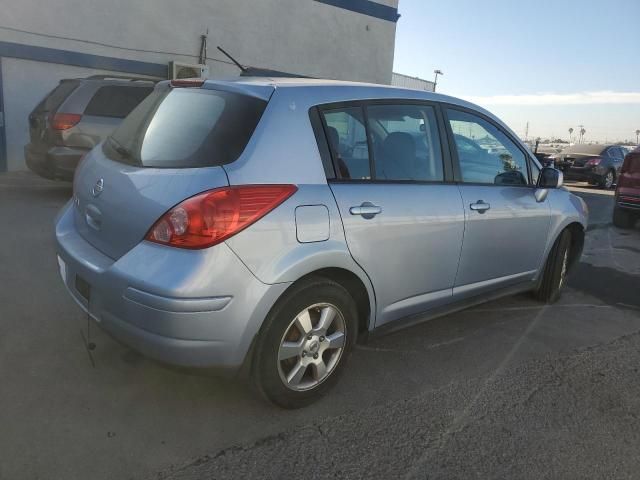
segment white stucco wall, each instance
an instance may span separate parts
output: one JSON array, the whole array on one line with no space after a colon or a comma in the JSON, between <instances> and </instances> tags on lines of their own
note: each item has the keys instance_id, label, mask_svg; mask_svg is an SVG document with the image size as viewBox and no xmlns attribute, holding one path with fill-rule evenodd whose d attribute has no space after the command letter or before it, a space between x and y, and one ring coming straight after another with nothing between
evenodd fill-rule
<instances>
[{"instance_id":1,"label":"white stucco wall","mask_svg":"<svg viewBox=\"0 0 640 480\"><path fill-rule=\"evenodd\" d=\"M0 41L162 64L174 61L197 63L200 46L200 36L208 32L208 63L211 77L236 75L240 72L215 47L220 44L243 64L317 77L384 83L391 82L396 23L310 0L60 0L44 2L40 0L0 0ZM39 101L63 78L87 76L100 73L116 73L72 66L2 57L3 92L7 143L8 170L24 169L23 146L28 140L27 116ZM376 0L382 4L396 8L399 0Z\"/></svg>"},{"instance_id":2,"label":"white stucco wall","mask_svg":"<svg viewBox=\"0 0 640 480\"><path fill-rule=\"evenodd\" d=\"M131 59L162 63L175 59L194 62L199 52L201 34L209 32L209 57L226 60L214 47L221 45L244 64L320 77L390 83L395 34L395 23L310 0L60 0L44 2L40 0L0 0L0 26L7 26L38 33L76 38L134 49L149 50L169 53L139 52L66 40L39 37L0 29L0 40L11 41ZM237 68L210 59L212 75L236 73ZM399 0L378 0L377 2L396 7Z\"/></svg>"}]
</instances>

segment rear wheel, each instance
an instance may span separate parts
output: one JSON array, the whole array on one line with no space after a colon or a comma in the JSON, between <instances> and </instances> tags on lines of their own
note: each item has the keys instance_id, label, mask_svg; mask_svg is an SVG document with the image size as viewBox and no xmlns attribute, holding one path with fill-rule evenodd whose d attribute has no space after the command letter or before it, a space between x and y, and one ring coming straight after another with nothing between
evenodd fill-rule
<instances>
[{"instance_id":1,"label":"rear wheel","mask_svg":"<svg viewBox=\"0 0 640 480\"><path fill-rule=\"evenodd\" d=\"M548 303L553 303L558 300L562 288L565 284L569 265L571 239L571 235L568 230L564 230L558 238L553 246L546 263L540 285L533 295L539 300Z\"/></svg>"},{"instance_id":2,"label":"rear wheel","mask_svg":"<svg viewBox=\"0 0 640 480\"><path fill-rule=\"evenodd\" d=\"M620 208L616 206L613 213L613 224L617 227L625 229L628 229L633 227L637 218L633 214L633 213Z\"/></svg>"},{"instance_id":3,"label":"rear wheel","mask_svg":"<svg viewBox=\"0 0 640 480\"><path fill-rule=\"evenodd\" d=\"M318 277L306 280L292 288L274 307L268 316L256 346L253 373L256 386L268 400L284 408L297 408L305 406L321 398L338 379L354 343L357 332L357 312L355 302L344 287L328 279Z\"/></svg>"},{"instance_id":4,"label":"rear wheel","mask_svg":"<svg viewBox=\"0 0 640 480\"><path fill-rule=\"evenodd\" d=\"M615 182L615 174L613 170L609 170L603 178L600 183L601 187L608 190L612 188Z\"/></svg>"}]
</instances>

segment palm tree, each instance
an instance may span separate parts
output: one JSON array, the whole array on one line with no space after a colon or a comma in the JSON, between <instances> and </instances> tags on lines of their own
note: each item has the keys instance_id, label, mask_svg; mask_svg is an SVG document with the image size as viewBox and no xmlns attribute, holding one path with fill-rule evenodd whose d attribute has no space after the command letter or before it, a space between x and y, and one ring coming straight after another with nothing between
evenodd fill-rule
<instances>
[{"instance_id":1,"label":"palm tree","mask_svg":"<svg viewBox=\"0 0 640 480\"><path fill-rule=\"evenodd\" d=\"M582 143L584 139L584 135L586 132L586 130L583 126L580 130L580 143Z\"/></svg>"},{"instance_id":2,"label":"palm tree","mask_svg":"<svg viewBox=\"0 0 640 480\"><path fill-rule=\"evenodd\" d=\"M569 128L568 133L569 131L569 143L571 143L572 134L574 130L573 128Z\"/></svg>"}]
</instances>

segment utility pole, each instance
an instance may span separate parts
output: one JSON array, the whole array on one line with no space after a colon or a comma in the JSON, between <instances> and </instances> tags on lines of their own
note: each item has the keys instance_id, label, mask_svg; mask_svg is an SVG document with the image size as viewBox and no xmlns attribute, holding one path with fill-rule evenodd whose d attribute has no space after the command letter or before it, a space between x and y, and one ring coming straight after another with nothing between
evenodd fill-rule
<instances>
[{"instance_id":1,"label":"utility pole","mask_svg":"<svg viewBox=\"0 0 640 480\"><path fill-rule=\"evenodd\" d=\"M636 137L636 144L640 144L639 137L640 139L640 129L638 129L635 131Z\"/></svg>"},{"instance_id":2,"label":"utility pole","mask_svg":"<svg viewBox=\"0 0 640 480\"><path fill-rule=\"evenodd\" d=\"M435 70L434 71L435 76L434 81L434 92L436 91L437 83L438 74L439 75L444 75L444 74L441 70L437 69Z\"/></svg>"},{"instance_id":3,"label":"utility pole","mask_svg":"<svg viewBox=\"0 0 640 480\"><path fill-rule=\"evenodd\" d=\"M527 121L525 131L525 143L528 139L529 127L529 121Z\"/></svg>"}]
</instances>

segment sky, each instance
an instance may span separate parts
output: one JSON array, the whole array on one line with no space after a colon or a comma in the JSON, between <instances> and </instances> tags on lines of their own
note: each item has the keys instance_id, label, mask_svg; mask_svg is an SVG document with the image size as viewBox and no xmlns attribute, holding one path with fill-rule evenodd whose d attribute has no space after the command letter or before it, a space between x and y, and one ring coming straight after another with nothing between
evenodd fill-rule
<instances>
[{"instance_id":1,"label":"sky","mask_svg":"<svg viewBox=\"0 0 640 480\"><path fill-rule=\"evenodd\" d=\"M470 100L493 112L523 138L529 121L529 137L558 137L568 140L570 126L576 131L584 124L586 141L604 141L635 140L635 130L640 129L640 0L539 0L526 2L518 0L400 0L394 63L394 72L433 80L433 69L441 69L445 74L438 78L438 92Z\"/></svg>"}]
</instances>

